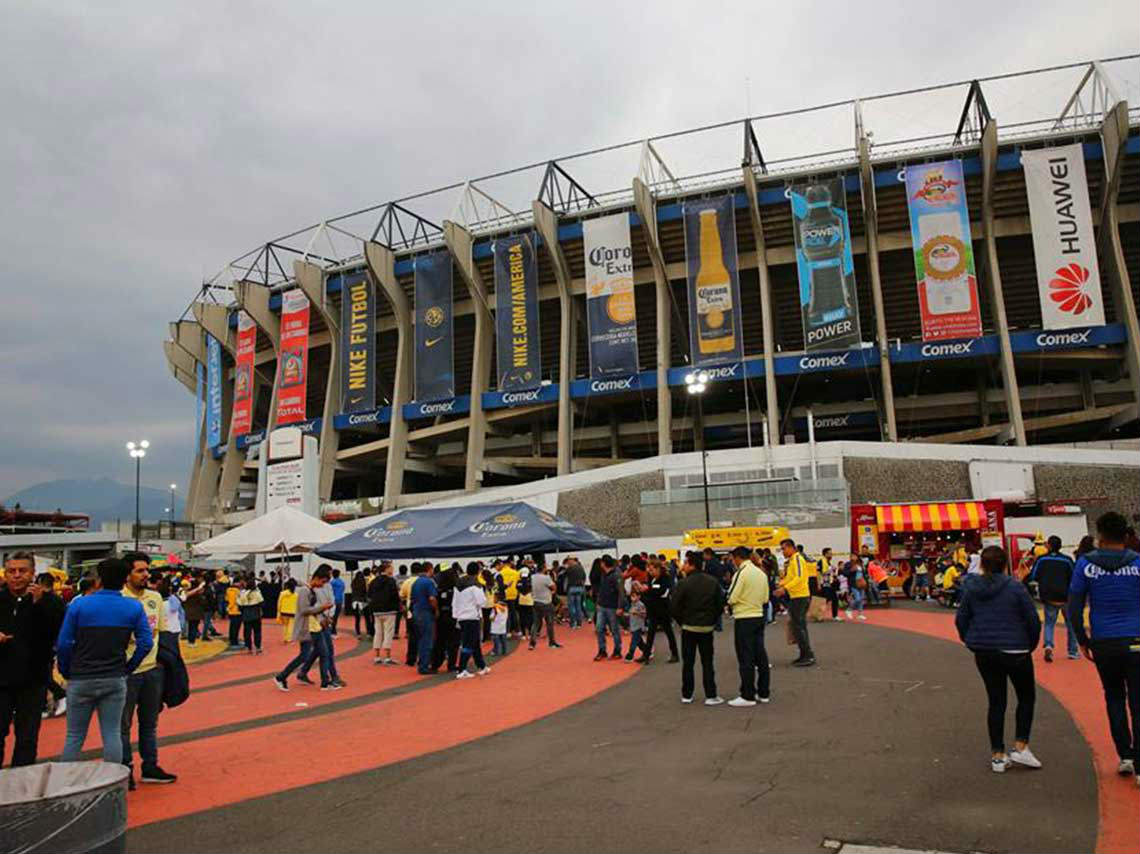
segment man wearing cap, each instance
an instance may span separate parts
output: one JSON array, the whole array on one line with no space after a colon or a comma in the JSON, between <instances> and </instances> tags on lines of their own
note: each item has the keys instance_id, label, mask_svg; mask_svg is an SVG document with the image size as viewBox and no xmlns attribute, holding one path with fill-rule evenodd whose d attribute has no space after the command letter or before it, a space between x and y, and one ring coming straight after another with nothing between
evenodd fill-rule
<instances>
[{"instance_id":1,"label":"man wearing cap","mask_svg":"<svg viewBox=\"0 0 1140 854\"><path fill-rule=\"evenodd\" d=\"M734 616L734 640L741 681L740 695L729 702L730 707L755 707L756 702L769 703L770 673L764 642L765 607L769 599L768 579L765 573L751 561L748 546L737 546L731 553L731 560L736 569L728 594L728 603Z\"/></svg>"}]
</instances>

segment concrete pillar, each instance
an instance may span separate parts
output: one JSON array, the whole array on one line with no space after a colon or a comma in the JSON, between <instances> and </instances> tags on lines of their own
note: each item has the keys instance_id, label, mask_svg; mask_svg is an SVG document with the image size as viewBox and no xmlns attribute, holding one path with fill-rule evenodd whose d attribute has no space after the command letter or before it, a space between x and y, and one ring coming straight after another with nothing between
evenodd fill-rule
<instances>
[{"instance_id":1,"label":"concrete pillar","mask_svg":"<svg viewBox=\"0 0 1140 854\"><path fill-rule=\"evenodd\" d=\"M980 421L983 426L989 426L991 421L988 400L988 389L984 372L978 371L976 374L976 383Z\"/></svg>"},{"instance_id":2,"label":"concrete pillar","mask_svg":"<svg viewBox=\"0 0 1140 854\"><path fill-rule=\"evenodd\" d=\"M197 366L206 364L206 352L204 332L200 322L184 320L171 324L171 342L165 342L177 352L167 354L172 370L197 399ZM194 459L184 499L184 514L190 519L190 511L199 506L199 494L204 493L204 506L203 513L208 514L215 498L219 466L212 456L205 454L201 431L198 433ZM176 367L179 351L190 357L189 372L183 377L184 369Z\"/></svg>"},{"instance_id":3,"label":"concrete pillar","mask_svg":"<svg viewBox=\"0 0 1140 854\"><path fill-rule=\"evenodd\" d=\"M222 518L220 508L235 501L245 454L236 448L236 437L229 437L226 455L220 460L215 459L211 453L205 451L204 430L199 444L202 457L202 469L192 502L187 499L187 514L192 521L200 522ZM194 315L204 331L218 340L224 350L233 356L236 352L236 335L229 325L229 309L218 303L194 302L193 309ZM225 494L220 491L223 480L227 486ZM230 466L227 472L225 464L228 460ZM205 358L203 341L203 363Z\"/></svg>"},{"instance_id":4,"label":"concrete pillar","mask_svg":"<svg viewBox=\"0 0 1140 854\"><path fill-rule=\"evenodd\" d=\"M1079 379L1082 401L1082 407L1087 410L1095 408L1095 395L1091 371L1087 369L1080 370Z\"/></svg>"},{"instance_id":5,"label":"concrete pillar","mask_svg":"<svg viewBox=\"0 0 1140 854\"><path fill-rule=\"evenodd\" d=\"M575 310L571 289L571 278L568 266L558 240L558 222L556 213L540 201L531 202L535 226L550 256L558 287L560 304L559 387L557 426L557 475L571 474L572 468L572 447L573 413L570 395L570 386L575 374L576 345Z\"/></svg>"},{"instance_id":6,"label":"concrete pillar","mask_svg":"<svg viewBox=\"0 0 1140 854\"><path fill-rule=\"evenodd\" d=\"M770 445L780 445L781 439L779 409L774 366L774 324L770 276L766 256L766 246L758 200L758 193L755 176L751 165L745 164L743 168L744 184L749 200L750 215L756 243L757 266L759 278L762 314L763 355L765 386L765 406Z\"/></svg>"},{"instance_id":7,"label":"concrete pillar","mask_svg":"<svg viewBox=\"0 0 1140 854\"><path fill-rule=\"evenodd\" d=\"M394 270L394 255L389 248L373 241L366 241L363 246L369 273L375 285L391 305L397 325L397 353L391 403L391 416L384 486L383 511L396 510L402 493L404 472L408 451L408 426L403 414L403 404L410 402L413 376L414 338L412 306L396 278Z\"/></svg>"},{"instance_id":8,"label":"concrete pillar","mask_svg":"<svg viewBox=\"0 0 1140 854\"><path fill-rule=\"evenodd\" d=\"M610 408L610 432L611 458L615 460L621 458L620 439L620 427L617 408Z\"/></svg>"},{"instance_id":9,"label":"concrete pillar","mask_svg":"<svg viewBox=\"0 0 1140 854\"><path fill-rule=\"evenodd\" d=\"M466 285L474 308L475 320L475 332L471 379L469 420L465 472L465 491L474 491L482 484L487 428L486 414L483 408L482 394L489 389L492 366L491 361L495 327L485 283L473 260L473 238L465 228L446 219L443 223L443 237Z\"/></svg>"},{"instance_id":10,"label":"concrete pillar","mask_svg":"<svg viewBox=\"0 0 1140 854\"><path fill-rule=\"evenodd\" d=\"M322 268L311 263L297 260L294 264L294 276L299 286L315 309L319 312L329 331L330 362L322 415L322 426L318 444L319 468L318 501L327 501L331 500L339 443L339 433L334 426L334 418L340 409L341 376L343 357L341 350L340 313L332 311L327 299L325 274Z\"/></svg>"},{"instance_id":11,"label":"concrete pillar","mask_svg":"<svg viewBox=\"0 0 1140 854\"><path fill-rule=\"evenodd\" d=\"M642 227L648 247L655 281L656 305L656 363L657 385L657 433L658 453L664 455L672 453L672 403L668 377L671 355L671 293L663 256L659 245L656 201L649 189L640 178L633 178L633 193L636 210L642 221Z\"/></svg>"}]
</instances>

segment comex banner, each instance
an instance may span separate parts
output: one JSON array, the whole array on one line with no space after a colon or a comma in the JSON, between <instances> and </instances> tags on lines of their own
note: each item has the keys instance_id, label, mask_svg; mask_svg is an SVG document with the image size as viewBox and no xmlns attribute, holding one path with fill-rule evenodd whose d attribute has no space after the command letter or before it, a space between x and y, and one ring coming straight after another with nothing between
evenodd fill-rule
<instances>
[{"instance_id":1,"label":"comex banner","mask_svg":"<svg viewBox=\"0 0 1140 854\"><path fill-rule=\"evenodd\" d=\"M1021 159L1025 174L1043 327L1049 330L1104 325L1105 317L1082 145L1074 144L1042 150L1023 151Z\"/></svg>"},{"instance_id":2,"label":"comex banner","mask_svg":"<svg viewBox=\"0 0 1140 854\"><path fill-rule=\"evenodd\" d=\"M208 447L216 447L222 443L222 365L221 346L218 340L207 333L206 397L206 443Z\"/></svg>"},{"instance_id":3,"label":"comex banner","mask_svg":"<svg viewBox=\"0 0 1140 854\"><path fill-rule=\"evenodd\" d=\"M622 213L596 219L586 220L583 224L590 368L592 377L599 378L635 374L638 369L638 352L631 243L628 214Z\"/></svg>"},{"instance_id":4,"label":"comex banner","mask_svg":"<svg viewBox=\"0 0 1140 854\"><path fill-rule=\"evenodd\" d=\"M805 349L841 349L854 346L861 341L844 178L835 179L793 186L789 192L794 222L794 233Z\"/></svg>"},{"instance_id":5,"label":"comex banner","mask_svg":"<svg viewBox=\"0 0 1140 854\"><path fill-rule=\"evenodd\" d=\"M421 402L455 397L453 346L453 275L451 257L445 250L417 256L414 263L415 317L415 399Z\"/></svg>"},{"instance_id":6,"label":"comex banner","mask_svg":"<svg viewBox=\"0 0 1140 854\"><path fill-rule=\"evenodd\" d=\"M733 196L727 195L717 199L685 204L683 209L688 288L690 345L692 364L702 366L740 360L743 354L737 250Z\"/></svg>"},{"instance_id":7,"label":"comex banner","mask_svg":"<svg viewBox=\"0 0 1140 854\"><path fill-rule=\"evenodd\" d=\"M497 390L502 391L517 391L537 388L541 381L538 284L537 263L533 238L529 235L518 235L495 240L493 248L496 310Z\"/></svg>"},{"instance_id":8,"label":"comex banner","mask_svg":"<svg viewBox=\"0 0 1140 854\"><path fill-rule=\"evenodd\" d=\"M235 435L243 435L251 432L254 386L254 367L257 333L253 318L246 311L239 311L236 341L233 414L231 432Z\"/></svg>"},{"instance_id":9,"label":"comex banner","mask_svg":"<svg viewBox=\"0 0 1140 854\"><path fill-rule=\"evenodd\" d=\"M282 300L276 424L280 426L304 421L306 417L306 402L310 308L309 300L299 288L283 293Z\"/></svg>"},{"instance_id":10,"label":"comex banner","mask_svg":"<svg viewBox=\"0 0 1140 854\"><path fill-rule=\"evenodd\" d=\"M375 344L375 309L372 284L365 276L354 277L345 277L342 281L341 300L341 350L344 360L341 376L342 392L341 411L351 413L375 410L374 354Z\"/></svg>"},{"instance_id":11,"label":"comex banner","mask_svg":"<svg viewBox=\"0 0 1140 854\"><path fill-rule=\"evenodd\" d=\"M961 161L907 166L905 176L921 316L923 341L979 337L981 333L980 309L970 227Z\"/></svg>"}]
</instances>

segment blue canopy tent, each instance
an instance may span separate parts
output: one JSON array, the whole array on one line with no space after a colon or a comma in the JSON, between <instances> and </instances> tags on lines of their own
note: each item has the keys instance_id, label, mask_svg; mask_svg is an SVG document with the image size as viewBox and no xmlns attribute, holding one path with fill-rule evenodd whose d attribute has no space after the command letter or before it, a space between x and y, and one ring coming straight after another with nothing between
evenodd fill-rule
<instances>
[{"instance_id":1,"label":"blue canopy tent","mask_svg":"<svg viewBox=\"0 0 1140 854\"><path fill-rule=\"evenodd\" d=\"M613 539L545 512L523 502L511 502L443 508L413 509L399 512L376 523L316 549L317 555L338 560L370 560L430 557L485 557L521 553L540 553L612 549L617 545Z\"/></svg>"}]
</instances>

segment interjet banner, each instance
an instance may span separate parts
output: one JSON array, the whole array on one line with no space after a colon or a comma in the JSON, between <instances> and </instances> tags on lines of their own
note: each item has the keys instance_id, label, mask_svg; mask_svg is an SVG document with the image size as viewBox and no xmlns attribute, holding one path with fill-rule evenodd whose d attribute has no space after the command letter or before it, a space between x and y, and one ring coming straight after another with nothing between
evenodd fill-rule
<instances>
[{"instance_id":1,"label":"interjet banner","mask_svg":"<svg viewBox=\"0 0 1140 854\"><path fill-rule=\"evenodd\" d=\"M733 196L727 195L717 199L686 203L683 210L688 287L690 345L692 364L700 367L727 362L739 361L743 356L736 234Z\"/></svg>"},{"instance_id":2,"label":"interjet banner","mask_svg":"<svg viewBox=\"0 0 1140 854\"><path fill-rule=\"evenodd\" d=\"M622 213L583 222L590 369L593 379L636 374L638 369L638 351L631 243L628 214Z\"/></svg>"},{"instance_id":3,"label":"interjet banner","mask_svg":"<svg viewBox=\"0 0 1140 854\"><path fill-rule=\"evenodd\" d=\"M208 447L216 447L222 443L222 359L220 342L211 335L207 334L206 397L206 443Z\"/></svg>"},{"instance_id":4,"label":"interjet banner","mask_svg":"<svg viewBox=\"0 0 1140 854\"><path fill-rule=\"evenodd\" d=\"M906 167L905 176L920 307L923 341L979 337L982 331L979 298L961 161L948 161Z\"/></svg>"},{"instance_id":5,"label":"interjet banner","mask_svg":"<svg viewBox=\"0 0 1140 854\"><path fill-rule=\"evenodd\" d=\"M447 399L455 397L455 384L453 348L453 276L451 257L446 250L418 256L414 262L415 342L415 398L417 402Z\"/></svg>"},{"instance_id":6,"label":"interjet banner","mask_svg":"<svg viewBox=\"0 0 1140 854\"><path fill-rule=\"evenodd\" d=\"M257 334L253 319L244 311L239 311L238 318L234 379L234 398L231 431L234 435L243 435L251 432L254 386L254 366Z\"/></svg>"},{"instance_id":7,"label":"interjet banner","mask_svg":"<svg viewBox=\"0 0 1140 854\"><path fill-rule=\"evenodd\" d=\"M501 392L536 389L541 383L538 282L537 263L533 238L529 235L518 235L495 240L493 248L496 310L497 389Z\"/></svg>"},{"instance_id":8,"label":"interjet banner","mask_svg":"<svg viewBox=\"0 0 1140 854\"><path fill-rule=\"evenodd\" d=\"M1021 158L1026 180L1043 327L1048 330L1104 325L1105 317L1082 145L1073 145L1023 152Z\"/></svg>"},{"instance_id":9,"label":"interjet banner","mask_svg":"<svg viewBox=\"0 0 1140 854\"><path fill-rule=\"evenodd\" d=\"M861 340L844 178L838 178L793 186L789 192L792 209L805 350L835 350L856 346Z\"/></svg>"},{"instance_id":10,"label":"interjet banner","mask_svg":"<svg viewBox=\"0 0 1140 854\"><path fill-rule=\"evenodd\" d=\"M348 413L364 412L375 409L375 306L371 282L364 275L342 278L341 301L341 350L344 361L341 373L342 397L341 411Z\"/></svg>"},{"instance_id":11,"label":"interjet banner","mask_svg":"<svg viewBox=\"0 0 1140 854\"><path fill-rule=\"evenodd\" d=\"M308 360L310 309L309 301L301 289L297 288L283 294L281 316L276 425L281 426L306 421L307 364Z\"/></svg>"}]
</instances>

